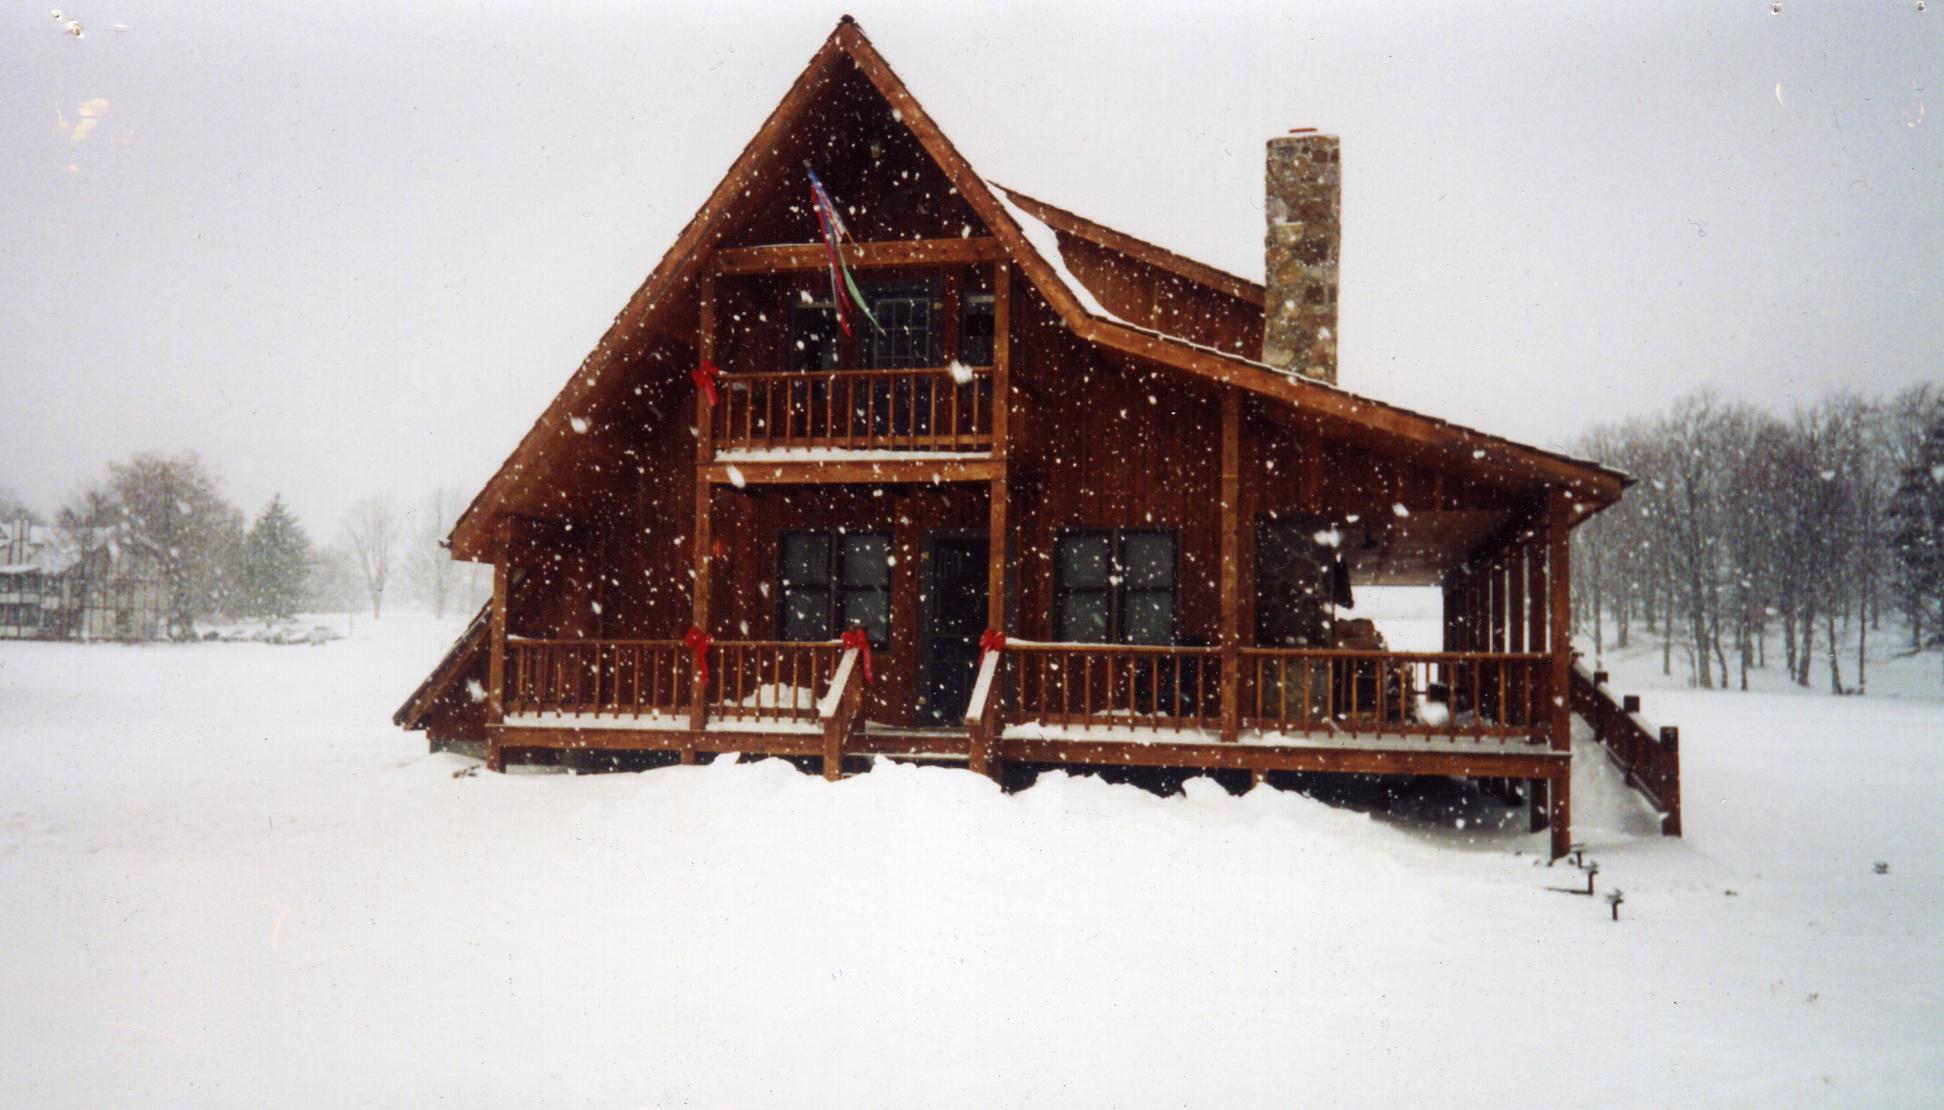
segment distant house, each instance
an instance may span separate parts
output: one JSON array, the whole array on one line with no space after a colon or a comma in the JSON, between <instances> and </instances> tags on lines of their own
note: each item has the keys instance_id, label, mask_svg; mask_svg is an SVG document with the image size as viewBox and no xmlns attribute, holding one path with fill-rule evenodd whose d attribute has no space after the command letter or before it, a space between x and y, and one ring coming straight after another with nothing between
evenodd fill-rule
<instances>
[{"instance_id":1,"label":"distant house","mask_svg":"<svg viewBox=\"0 0 1944 1110\"><path fill-rule=\"evenodd\" d=\"M84 544L22 519L0 526L0 639L140 641L158 639L166 634L167 595L159 581L140 560L123 552L107 533L88 538Z\"/></svg>"},{"instance_id":2,"label":"distant house","mask_svg":"<svg viewBox=\"0 0 1944 1110\"><path fill-rule=\"evenodd\" d=\"M440 743L482 743L490 768L572 752L759 753L815 759L835 778L850 755L955 762L996 778L1005 763L1469 776L1525 787L1559 854L1569 845L1570 529L1619 500L1631 479L1611 469L1355 394L1337 385L1339 141L1306 131L1268 141L1266 285L1216 269L985 179L956 149L854 22L842 21L588 357L453 528L452 556L494 566L494 598L394 718ZM1442 651L1392 651L1369 622L1336 619L1362 585L1439 586L1445 598Z\"/></svg>"}]
</instances>

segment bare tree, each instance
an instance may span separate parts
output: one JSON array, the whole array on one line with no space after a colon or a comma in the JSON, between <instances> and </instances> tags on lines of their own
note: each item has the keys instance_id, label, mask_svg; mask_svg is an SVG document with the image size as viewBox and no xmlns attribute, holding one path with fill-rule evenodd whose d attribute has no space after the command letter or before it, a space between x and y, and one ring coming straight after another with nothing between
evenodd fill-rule
<instances>
[{"instance_id":1,"label":"bare tree","mask_svg":"<svg viewBox=\"0 0 1944 1110\"><path fill-rule=\"evenodd\" d=\"M344 527L349 545L363 578L376 620L381 614L384 592L391 574L393 558L398 544L399 520L395 506L389 497L375 496L360 501L346 513Z\"/></svg>"},{"instance_id":2,"label":"bare tree","mask_svg":"<svg viewBox=\"0 0 1944 1110\"><path fill-rule=\"evenodd\" d=\"M426 496L420 504L404 569L412 592L418 601L430 607L436 617L443 618L450 606L459 601L465 585L464 567L453 559L443 545L458 512L465 503L462 497L450 487L440 486Z\"/></svg>"}]
</instances>

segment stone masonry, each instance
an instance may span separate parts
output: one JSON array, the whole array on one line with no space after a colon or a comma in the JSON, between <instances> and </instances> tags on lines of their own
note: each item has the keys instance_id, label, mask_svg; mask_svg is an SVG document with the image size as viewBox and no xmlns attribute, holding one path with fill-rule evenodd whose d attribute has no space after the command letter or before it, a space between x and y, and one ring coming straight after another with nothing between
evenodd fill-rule
<instances>
[{"instance_id":1,"label":"stone masonry","mask_svg":"<svg viewBox=\"0 0 1944 1110\"><path fill-rule=\"evenodd\" d=\"M1335 384L1337 377L1337 313L1341 191L1339 138L1302 130L1272 139L1267 144L1266 195L1266 280L1265 325L1262 360L1274 366Z\"/></svg>"}]
</instances>

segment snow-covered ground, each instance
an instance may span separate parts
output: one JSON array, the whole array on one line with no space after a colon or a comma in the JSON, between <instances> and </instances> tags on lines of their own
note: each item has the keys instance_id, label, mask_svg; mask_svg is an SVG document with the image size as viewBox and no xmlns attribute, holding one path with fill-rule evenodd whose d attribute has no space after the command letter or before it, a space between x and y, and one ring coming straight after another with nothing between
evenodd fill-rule
<instances>
[{"instance_id":1,"label":"snow-covered ground","mask_svg":"<svg viewBox=\"0 0 1944 1110\"><path fill-rule=\"evenodd\" d=\"M1421 790L1380 818L1268 789L1237 797L1202 779L1174 798L1056 774L1011 797L964 771L891 766L832 785L775 760L591 777L479 774L391 728L387 717L458 629L398 615L322 646L0 644L0 1105L1046 1104L1919 1105L1944 1087L1944 703L1914 687L1898 699L1648 690L1647 715L1683 726L1688 840L1665 841L1599 758L1581 759L1575 809L1601 887L1627 893L1617 925L1572 867L1545 867L1519 816L1458 791ZM1652 686L1652 667L1609 660L1623 689Z\"/></svg>"}]
</instances>

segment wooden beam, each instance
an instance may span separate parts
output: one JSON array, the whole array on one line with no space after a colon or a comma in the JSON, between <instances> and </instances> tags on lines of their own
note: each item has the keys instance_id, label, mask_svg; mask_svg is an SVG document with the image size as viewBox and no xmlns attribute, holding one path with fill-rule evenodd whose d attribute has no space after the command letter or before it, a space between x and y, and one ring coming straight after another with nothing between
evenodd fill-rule
<instances>
[{"instance_id":1,"label":"wooden beam","mask_svg":"<svg viewBox=\"0 0 1944 1110\"><path fill-rule=\"evenodd\" d=\"M1554 751L1571 756L1570 682L1572 658L1570 607L1570 534L1573 497L1565 489L1555 488L1549 492L1547 520L1548 572L1550 629L1547 648L1551 655L1551 738ZM1551 786L1550 820L1552 857L1556 859L1570 851L1570 775L1556 776Z\"/></svg>"},{"instance_id":2,"label":"wooden beam","mask_svg":"<svg viewBox=\"0 0 1944 1110\"><path fill-rule=\"evenodd\" d=\"M714 452L713 438L714 412L705 390L697 389L695 393L697 456L694 502L695 516L694 543L694 579L692 593L692 625L706 636L711 626L712 562L712 487L707 475L707 465ZM716 344L716 291L714 273L707 273L702 276L697 347L703 364L713 364ZM698 732L704 729L707 716L706 702L707 682L700 668L695 668L690 713L690 727ZM693 762L695 748L691 745L682 747L683 763Z\"/></svg>"},{"instance_id":3,"label":"wooden beam","mask_svg":"<svg viewBox=\"0 0 1944 1110\"><path fill-rule=\"evenodd\" d=\"M815 460L776 462L718 462L703 469L704 482L735 485L795 484L935 484L949 482L989 482L1004 472L1003 460L984 458L863 460L847 458L841 461Z\"/></svg>"},{"instance_id":4,"label":"wooden beam","mask_svg":"<svg viewBox=\"0 0 1944 1110\"><path fill-rule=\"evenodd\" d=\"M1537 746L1521 751L1454 752L1427 744L1425 751L1411 751L1242 744L1177 744L1008 739L999 745L1005 759L1031 762L1219 769L1223 768L1373 774L1444 775L1467 777L1509 776L1547 779L1559 775L1568 762L1560 756Z\"/></svg>"},{"instance_id":5,"label":"wooden beam","mask_svg":"<svg viewBox=\"0 0 1944 1110\"><path fill-rule=\"evenodd\" d=\"M510 565L503 553L494 566L489 665L487 718L488 728L488 769L496 772L504 769L504 757L496 728L503 722L505 698L505 663L509 602L509 587ZM502 551L505 547L504 534L510 525L502 524Z\"/></svg>"},{"instance_id":6,"label":"wooden beam","mask_svg":"<svg viewBox=\"0 0 1944 1110\"><path fill-rule=\"evenodd\" d=\"M1235 743L1239 732L1239 704L1241 630L1240 623L1241 598L1240 565L1241 560L1240 511L1241 391L1230 388L1222 390L1222 434L1220 450L1220 499L1219 632L1221 649L1221 741Z\"/></svg>"},{"instance_id":7,"label":"wooden beam","mask_svg":"<svg viewBox=\"0 0 1944 1110\"><path fill-rule=\"evenodd\" d=\"M994 267L993 404L990 420L993 434L993 455L1004 460L1009 454L1011 397L1010 354L1011 295L1012 273L1008 263L1000 260Z\"/></svg>"},{"instance_id":8,"label":"wooden beam","mask_svg":"<svg viewBox=\"0 0 1944 1110\"><path fill-rule=\"evenodd\" d=\"M846 243L843 259L850 268L867 268L988 262L1004 257L1003 247L991 236L940 239L887 240ZM714 270L722 274L762 274L797 270L822 271L830 264L823 243L806 243L724 248L716 252Z\"/></svg>"}]
</instances>

